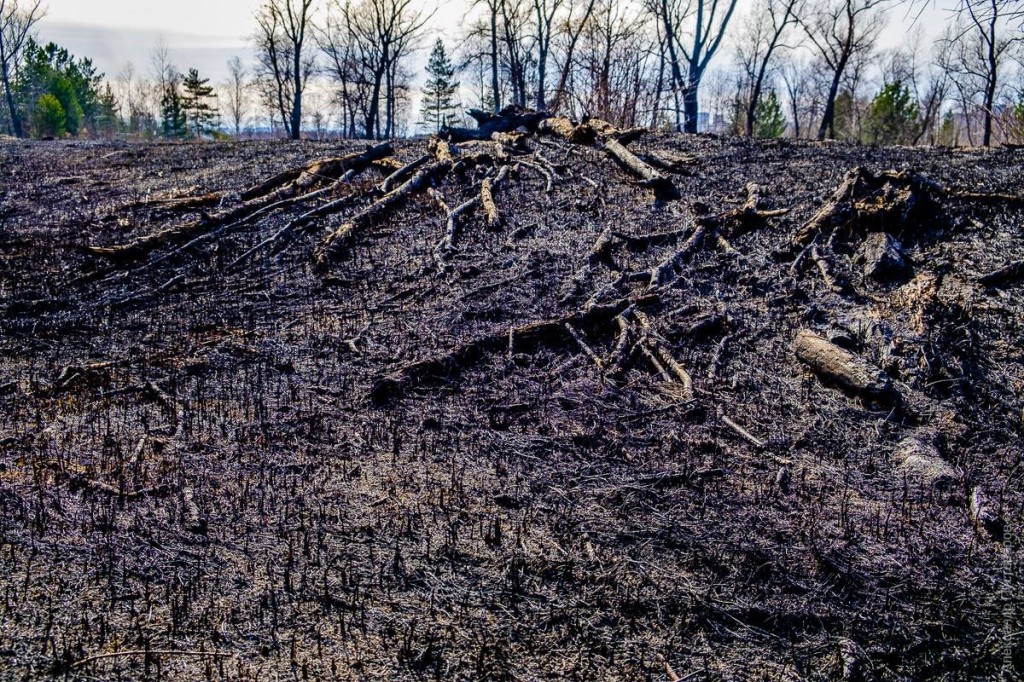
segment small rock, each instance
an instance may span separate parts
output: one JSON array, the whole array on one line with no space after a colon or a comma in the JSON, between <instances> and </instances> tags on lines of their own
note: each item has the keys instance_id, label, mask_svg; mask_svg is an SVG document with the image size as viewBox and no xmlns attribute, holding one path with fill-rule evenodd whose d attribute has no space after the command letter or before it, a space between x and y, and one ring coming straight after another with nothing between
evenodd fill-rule
<instances>
[{"instance_id":1,"label":"small rock","mask_svg":"<svg viewBox=\"0 0 1024 682\"><path fill-rule=\"evenodd\" d=\"M777 487L782 494L788 495L790 491L790 487L791 475L787 466L782 466L778 471L776 475L775 482Z\"/></svg>"},{"instance_id":2,"label":"small rock","mask_svg":"<svg viewBox=\"0 0 1024 682\"><path fill-rule=\"evenodd\" d=\"M959 472L943 460L938 450L928 437L914 436L903 440L897 447L897 461L899 461L899 470L909 479L920 482L925 485L940 488L948 488L961 479Z\"/></svg>"},{"instance_id":3,"label":"small rock","mask_svg":"<svg viewBox=\"0 0 1024 682\"><path fill-rule=\"evenodd\" d=\"M947 464L939 459L917 455L911 455L905 459L900 468L909 478L919 480L923 483L930 486L940 488L950 487L959 477L956 471Z\"/></svg>"},{"instance_id":4,"label":"small rock","mask_svg":"<svg viewBox=\"0 0 1024 682\"><path fill-rule=\"evenodd\" d=\"M886 233L876 232L867 235L856 257L856 261L863 264L864 275L880 282L884 282L900 277L906 273L908 266L903 248L898 241Z\"/></svg>"},{"instance_id":5,"label":"small rock","mask_svg":"<svg viewBox=\"0 0 1024 682\"><path fill-rule=\"evenodd\" d=\"M982 488L978 486L972 493L970 499L970 515L977 531L997 541L1002 541L1004 533L1004 524L998 513L994 510L987 494Z\"/></svg>"}]
</instances>

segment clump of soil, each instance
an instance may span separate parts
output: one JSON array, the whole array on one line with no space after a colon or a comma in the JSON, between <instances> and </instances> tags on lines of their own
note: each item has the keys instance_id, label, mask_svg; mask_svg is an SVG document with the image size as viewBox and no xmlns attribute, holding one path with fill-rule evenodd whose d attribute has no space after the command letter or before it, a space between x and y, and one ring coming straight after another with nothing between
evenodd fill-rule
<instances>
[{"instance_id":1,"label":"clump of soil","mask_svg":"<svg viewBox=\"0 0 1024 682\"><path fill-rule=\"evenodd\" d=\"M878 148L648 134L555 120L480 140L354 144L260 142L190 145L3 143L0 190L0 668L20 679L624 679L1010 679L1023 674L1021 558L1024 355L1021 351L1024 152Z\"/></svg>"}]
</instances>

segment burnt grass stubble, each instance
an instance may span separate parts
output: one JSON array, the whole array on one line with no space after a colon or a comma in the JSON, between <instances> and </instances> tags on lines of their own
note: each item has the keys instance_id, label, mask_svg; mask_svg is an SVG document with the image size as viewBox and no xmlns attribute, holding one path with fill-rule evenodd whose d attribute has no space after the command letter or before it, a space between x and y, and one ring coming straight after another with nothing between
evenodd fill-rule
<instances>
[{"instance_id":1,"label":"burnt grass stubble","mask_svg":"<svg viewBox=\"0 0 1024 682\"><path fill-rule=\"evenodd\" d=\"M445 211L473 197L493 164L471 166L432 181L438 196L419 193L360 232L342 255L319 269L311 256L325 234L371 200L361 200L228 268L237 257L331 195L286 206L176 253L166 247L132 263L112 263L83 247L125 242L207 212L156 203L152 199L223 192L223 203L277 171L366 147L353 144L259 142L204 144L4 143L0 150L0 674L3 679L653 679L1011 679L1023 675L1021 562L1022 306L1017 281L984 287L976 278L1023 257L1020 202L934 195L899 216L860 226L858 215L816 242L831 283L792 238L829 199L851 169L909 170L954 191L1009 193L1024 187L1024 152L899 149L651 135L629 147L671 162L679 200L658 201L597 147L531 137L495 196L503 224L488 228L479 207L461 216L456 249L439 260ZM588 351L569 334L457 351L523 324L570 315L611 283L638 293L650 284L620 274L649 271L684 243L702 217L740 208L750 182L760 184L760 207L792 210L731 232L727 247L710 238L677 263L670 281L629 325L646 340L611 363L621 336L614 319L573 329ZM900 399L883 401L845 393L795 358L792 341L809 329L889 373ZM909 269L877 280L865 277L855 255L867 233L883 230L901 242ZM917 475L898 454L908 437L933 445L943 476ZM370 167L330 191L342 195L373 188L389 171ZM692 376L692 393L681 389L644 349L655 347ZM401 142L395 155L403 164L426 152L424 142ZM608 228L616 233L609 250L595 260L591 247ZM434 369L392 380L417 361L439 357Z\"/></svg>"}]
</instances>

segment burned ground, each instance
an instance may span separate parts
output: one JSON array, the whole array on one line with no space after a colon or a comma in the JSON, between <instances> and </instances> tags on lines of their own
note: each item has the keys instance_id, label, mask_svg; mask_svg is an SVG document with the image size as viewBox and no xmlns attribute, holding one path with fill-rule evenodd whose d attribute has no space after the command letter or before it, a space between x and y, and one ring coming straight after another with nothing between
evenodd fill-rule
<instances>
[{"instance_id":1,"label":"burned ground","mask_svg":"<svg viewBox=\"0 0 1024 682\"><path fill-rule=\"evenodd\" d=\"M1021 278L1024 152L891 149L651 135L629 145L679 192L658 200L598 146L532 135L489 157L469 143L404 201L368 219L334 251L321 240L382 195L372 191L396 166L376 161L303 201L275 203L238 221L210 219L244 203L243 191L280 171L366 147L307 142L180 145L4 143L0 171L0 677L12 679L703 679L1010 679L1024 674L1021 569L1023 394ZM480 205L459 214L457 240L445 245L446 211L475 199L506 153L506 178L493 192L499 219L489 226ZM309 221L250 253L301 213L346 195L339 212ZM198 230L127 253L102 251L182 224ZM428 153L423 141L395 144L400 164Z\"/></svg>"}]
</instances>

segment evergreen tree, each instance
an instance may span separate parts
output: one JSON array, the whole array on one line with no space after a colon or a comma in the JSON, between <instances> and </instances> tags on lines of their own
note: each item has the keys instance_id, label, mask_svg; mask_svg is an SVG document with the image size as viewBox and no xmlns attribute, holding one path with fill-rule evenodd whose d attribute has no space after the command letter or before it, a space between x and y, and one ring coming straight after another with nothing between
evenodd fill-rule
<instances>
[{"instance_id":1,"label":"evergreen tree","mask_svg":"<svg viewBox=\"0 0 1024 682\"><path fill-rule=\"evenodd\" d=\"M437 133L446 123L448 117L457 109L456 96L460 83L454 79L455 69L447 54L442 39L438 38L430 55L426 69L428 79L423 89L422 112L421 126Z\"/></svg>"},{"instance_id":2,"label":"evergreen tree","mask_svg":"<svg viewBox=\"0 0 1024 682\"><path fill-rule=\"evenodd\" d=\"M191 68L182 83L183 93L181 103L187 122L188 132L198 138L216 129L219 112L217 107L208 101L217 97L212 86L208 86L209 78L200 78L197 69Z\"/></svg>"},{"instance_id":3,"label":"evergreen tree","mask_svg":"<svg viewBox=\"0 0 1024 682\"><path fill-rule=\"evenodd\" d=\"M874 143L888 145L910 143L916 135L919 123L919 107L908 88L898 80L891 83L886 83L872 101L865 115L865 128L868 140Z\"/></svg>"},{"instance_id":4,"label":"evergreen tree","mask_svg":"<svg viewBox=\"0 0 1024 682\"><path fill-rule=\"evenodd\" d=\"M184 105L183 99L179 91L179 83L176 73L168 82L161 97L160 107L161 117L161 132L164 138L170 140L184 139L188 134L188 120Z\"/></svg>"},{"instance_id":5,"label":"evergreen tree","mask_svg":"<svg viewBox=\"0 0 1024 682\"><path fill-rule=\"evenodd\" d=\"M37 137L48 137L55 138L63 136L66 131L66 117L60 102L54 95L46 93L40 96L32 113L32 120L33 128Z\"/></svg>"},{"instance_id":6,"label":"evergreen tree","mask_svg":"<svg viewBox=\"0 0 1024 682\"><path fill-rule=\"evenodd\" d=\"M87 129L94 129L101 114L99 89L102 81L102 74L97 73L90 59L77 59L65 49L52 42L42 46L30 38L26 44L15 90L17 105L23 112L34 115L34 110L43 94L53 95L60 103L65 115L66 132L78 136Z\"/></svg>"},{"instance_id":7,"label":"evergreen tree","mask_svg":"<svg viewBox=\"0 0 1024 682\"><path fill-rule=\"evenodd\" d=\"M118 132L120 127L119 108L117 100L109 83L107 83L103 92L99 94L98 103L98 110L95 127L97 131L109 136Z\"/></svg>"},{"instance_id":8,"label":"evergreen tree","mask_svg":"<svg viewBox=\"0 0 1024 682\"><path fill-rule=\"evenodd\" d=\"M60 103L66 116L66 130L71 136L76 136L81 132L84 121L84 112L71 81L63 75L55 74L50 83L49 91Z\"/></svg>"},{"instance_id":9,"label":"evergreen tree","mask_svg":"<svg viewBox=\"0 0 1024 682\"><path fill-rule=\"evenodd\" d=\"M761 97L755 107L755 115L754 136L761 138L769 138L773 139L781 137L785 133L787 122L783 112L782 106L775 91L771 89L766 95Z\"/></svg>"}]
</instances>

